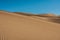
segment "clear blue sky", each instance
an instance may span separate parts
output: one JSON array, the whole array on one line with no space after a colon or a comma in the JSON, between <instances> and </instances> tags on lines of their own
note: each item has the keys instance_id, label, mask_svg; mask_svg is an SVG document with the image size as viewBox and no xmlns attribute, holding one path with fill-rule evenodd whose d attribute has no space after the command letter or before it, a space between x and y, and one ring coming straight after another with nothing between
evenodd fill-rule
<instances>
[{"instance_id":1,"label":"clear blue sky","mask_svg":"<svg viewBox=\"0 0 60 40\"><path fill-rule=\"evenodd\" d=\"M59 15L60 13L60 0L0 0L0 10L6 10L12 12L24 12L37 13L54 13Z\"/></svg>"}]
</instances>

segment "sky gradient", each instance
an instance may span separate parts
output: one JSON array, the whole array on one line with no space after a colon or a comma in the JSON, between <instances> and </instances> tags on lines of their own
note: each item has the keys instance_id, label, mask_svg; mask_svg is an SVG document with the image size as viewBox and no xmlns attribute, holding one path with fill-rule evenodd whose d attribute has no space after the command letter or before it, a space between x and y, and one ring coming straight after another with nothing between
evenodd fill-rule
<instances>
[{"instance_id":1,"label":"sky gradient","mask_svg":"<svg viewBox=\"0 0 60 40\"><path fill-rule=\"evenodd\" d=\"M41 13L53 13L59 15L60 13L60 0L0 0L0 10L4 10L12 12L25 12L38 14Z\"/></svg>"}]
</instances>

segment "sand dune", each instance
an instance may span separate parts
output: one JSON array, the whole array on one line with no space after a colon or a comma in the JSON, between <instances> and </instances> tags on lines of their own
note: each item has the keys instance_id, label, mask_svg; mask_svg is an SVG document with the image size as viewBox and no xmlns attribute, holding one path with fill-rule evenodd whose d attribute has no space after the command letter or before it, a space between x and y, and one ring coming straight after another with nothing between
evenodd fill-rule
<instances>
[{"instance_id":1,"label":"sand dune","mask_svg":"<svg viewBox=\"0 0 60 40\"><path fill-rule=\"evenodd\" d=\"M60 24L60 16L58 16L54 14L33 14L21 12L14 12L14 14L25 15L23 16L33 17L45 20L46 21L48 21Z\"/></svg>"},{"instance_id":2,"label":"sand dune","mask_svg":"<svg viewBox=\"0 0 60 40\"><path fill-rule=\"evenodd\" d=\"M41 19L41 20L33 17L23 16L25 15L14 14L12 13L10 14L6 12L0 12L0 39L3 40L60 40L60 24L53 23L51 22L45 21Z\"/></svg>"}]
</instances>

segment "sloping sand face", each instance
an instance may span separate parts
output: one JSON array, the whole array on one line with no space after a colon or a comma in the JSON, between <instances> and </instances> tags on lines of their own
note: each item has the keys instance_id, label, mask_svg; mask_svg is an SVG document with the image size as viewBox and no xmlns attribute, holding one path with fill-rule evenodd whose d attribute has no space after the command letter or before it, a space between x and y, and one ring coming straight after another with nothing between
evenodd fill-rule
<instances>
[{"instance_id":1,"label":"sloping sand face","mask_svg":"<svg viewBox=\"0 0 60 40\"><path fill-rule=\"evenodd\" d=\"M18 16L9 14L2 12L0 12L0 39L3 40L60 40L60 24L54 24L45 22L38 20L27 17L20 16L16 15Z\"/></svg>"}]
</instances>

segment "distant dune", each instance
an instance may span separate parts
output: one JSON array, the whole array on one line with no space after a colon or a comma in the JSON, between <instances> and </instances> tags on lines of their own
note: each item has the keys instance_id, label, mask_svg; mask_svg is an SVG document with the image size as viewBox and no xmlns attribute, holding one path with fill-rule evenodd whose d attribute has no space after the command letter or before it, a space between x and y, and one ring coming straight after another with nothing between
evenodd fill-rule
<instances>
[{"instance_id":1,"label":"distant dune","mask_svg":"<svg viewBox=\"0 0 60 40\"><path fill-rule=\"evenodd\" d=\"M32 14L20 12L14 12L14 13L27 16L34 16L47 18L50 22L59 23L60 23L60 17L55 15L56 14Z\"/></svg>"},{"instance_id":2,"label":"distant dune","mask_svg":"<svg viewBox=\"0 0 60 40\"><path fill-rule=\"evenodd\" d=\"M47 17L40 16L42 15L38 16L37 14L23 14L25 13L21 14L23 13L18 13L14 12L14 13L2 11L0 11L0 39L3 40L60 40L60 23L59 24L60 21L60 17L58 16L53 15L53 16L50 15L48 16L44 15ZM57 22L58 20L59 22Z\"/></svg>"}]
</instances>

